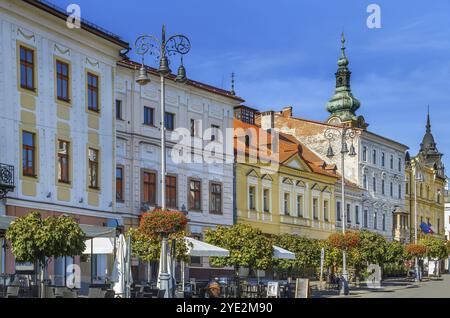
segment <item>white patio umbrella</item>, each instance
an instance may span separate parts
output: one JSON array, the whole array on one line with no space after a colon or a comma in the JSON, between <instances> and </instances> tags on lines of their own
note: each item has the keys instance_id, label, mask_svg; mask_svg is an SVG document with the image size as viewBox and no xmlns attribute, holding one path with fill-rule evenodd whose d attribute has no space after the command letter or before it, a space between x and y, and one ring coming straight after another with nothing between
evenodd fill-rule
<instances>
[{"instance_id":1,"label":"white patio umbrella","mask_svg":"<svg viewBox=\"0 0 450 318\"><path fill-rule=\"evenodd\" d=\"M189 237L185 237L185 241L188 249L187 255L197 257L229 257L230 254L228 250L197 240ZM181 264L182 288L184 292L185 277L185 272L184 274L185 265L183 261Z\"/></svg>"},{"instance_id":2,"label":"white patio umbrella","mask_svg":"<svg viewBox=\"0 0 450 318\"><path fill-rule=\"evenodd\" d=\"M133 279L131 273L131 248L127 243L123 234L121 234L118 239L117 246L116 259L115 259L112 273L112 277L111 281L115 283L113 288L116 294L120 297L127 297L127 288L132 285Z\"/></svg>"},{"instance_id":3,"label":"white patio umbrella","mask_svg":"<svg viewBox=\"0 0 450 318\"><path fill-rule=\"evenodd\" d=\"M296 256L295 253L291 252L287 250L277 246L273 246L274 253L273 255L274 259L280 259L295 260Z\"/></svg>"}]
</instances>

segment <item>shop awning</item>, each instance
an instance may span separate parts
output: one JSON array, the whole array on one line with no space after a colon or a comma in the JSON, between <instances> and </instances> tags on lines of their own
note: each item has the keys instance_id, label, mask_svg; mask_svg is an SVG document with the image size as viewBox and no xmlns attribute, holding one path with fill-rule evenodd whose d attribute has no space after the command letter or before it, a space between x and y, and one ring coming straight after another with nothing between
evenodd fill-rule
<instances>
[{"instance_id":1,"label":"shop awning","mask_svg":"<svg viewBox=\"0 0 450 318\"><path fill-rule=\"evenodd\" d=\"M274 253L273 256L276 259L282 259L293 260L296 258L295 254L287 250L277 246L273 246Z\"/></svg>"},{"instance_id":2,"label":"shop awning","mask_svg":"<svg viewBox=\"0 0 450 318\"><path fill-rule=\"evenodd\" d=\"M229 255L229 251L225 249L216 246L203 242L197 240L192 238L186 237L185 236L185 240L188 244L188 255L196 257L228 257Z\"/></svg>"},{"instance_id":3,"label":"shop awning","mask_svg":"<svg viewBox=\"0 0 450 318\"><path fill-rule=\"evenodd\" d=\"M92 254L110 254L110 255L114 254L114 239L112 238L105 238L99 237L97 238L91 239L86 241L85 244L86 244L86 248L84 252L82 253L87 255L91 254L91 247L93 243L93 250Z\"/></svg>"},{"instance_id":4,"label":"shop awning","mask_svg":"<svg viewBox=\"0 0 450 318\"><path fill-rule=\"evenodd\" d=\"M110 227L104 227L81 224L80 225L80 226L87 238L97 238L101 237L106 238L112 238L116 236L116 228Z\"/></svg>"}]
</instances>

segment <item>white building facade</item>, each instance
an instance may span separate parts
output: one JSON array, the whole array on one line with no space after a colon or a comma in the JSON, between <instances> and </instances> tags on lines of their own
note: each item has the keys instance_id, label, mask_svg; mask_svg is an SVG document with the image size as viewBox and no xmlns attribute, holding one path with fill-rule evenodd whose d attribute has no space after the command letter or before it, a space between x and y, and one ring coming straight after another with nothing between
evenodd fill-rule
<instances>
[{"instance_id":1,"label":"white building facade","mask_svg":"<svg viewBox=\"0 0 450 318\"><path fill-rule=\"evenodd\" d=\"M0 137L0 163L14 167L13 179L15 188L0 203L0 215L19 217L34 211L40 212L43 216L64 214L74 217L79 223L100 226L104 226L111 219L120 221L121 217L115 213L114 182L115 161L113 153L115 147L114 110L114 85L117 60L121 59L119 53L129 45L117 37L84 24L82 30L68 28L63 13L38 1L14 1L0 0L0 9ZM8 250L3 268L8 273L14 273L14 260ZM51 266L49 272L60 270Z\"/></svg>"},{"instance_id":2,"label":"white building facade","mask_svg":"<svg viewBox=\"0 0 450 318\"><path fill-rule=\"evenodd\" d=\"M234 222L233 213L233 169L232 158L225 162L226 157L222 156L222 161L215 163L206 163L202 155L204 147L212 142L224 141L221 147L225 150L227 146L227 140L220 138L221 132L233 128L233 108L243 101L239 98L226 91L193 81L183 84L176 83L173 76L166 80L166 136L167 146L166 206L170 209L187 211L189 220L188 233L201 240L205 231L219 225L232 226ZM155 70L149 68L151 83L143 87L136 83L139 65L130 61L122 61L119 65L116 81L116 119L117 141L116 151L117 165L117 212L128 215L124 225L137 227L141 214L161 206L161 191L160 104L160 79ZM174 147L180 140L179 128L186 130L192 138L192 163L180 163L173 160ZM195 273L207 276L209 267L206 259L202 260L195 258L189 276L196 276Z\"/></svg>"},{"instance_id":3,"label":"white building facade","mask_svg":"<svg viewBox=\"0 0 450 318\"><path fill-rule=\"evenodd\" d=\"M261 125L266 128L272 127L282 132L293 135L312 150L322 159L337 166L339 172L341 172L341 136L345 127L352 128L354 133L354 138L347 138L347 145L349 149L352 145L357 156L345 155L345 179L364 190L355 196L354 191L350 187L346 187L346 198L350 205L350 217L356 218L355 211L360 203L361 223L363 228L380 233L388 239L392 239L394 230L394 212L403 214L405 210L405 157L408 147L400 143L373 133L367 130L368 125L362 116L355 116L356 110L360 108L360 103L353 95L350 88L350 77L351 73L348 68L349 61L346 56L343 37L342 54L338 62L339 68L336 74L336 92L326 107L331 115L326 123L296 118L292 117L292 107L287 107L278 113L272 111L261 114ZM328 157L328 151L331 145L335 155L332 159ZM330 141L326 138L327 131L334 134L334 139ZM363 195L359 201L359 194ZM340 205L340 199L336 203ZM350 218L349 223L353 222Z\"/></svg>"}]
</instances>

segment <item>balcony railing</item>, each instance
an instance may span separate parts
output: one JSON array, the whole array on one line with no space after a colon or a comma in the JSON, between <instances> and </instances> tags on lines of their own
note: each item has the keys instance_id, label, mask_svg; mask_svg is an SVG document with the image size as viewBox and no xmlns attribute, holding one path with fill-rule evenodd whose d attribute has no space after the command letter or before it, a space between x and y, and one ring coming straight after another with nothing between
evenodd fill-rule
<instances>
[{"instance_id":1,"label":"balcony railing","mask_svg":"<svg viewBox=\"0 0 450 318\"><path fill-rule=\"evenodd\" d=\"M0 163L0 199L1 199L5 198L8 192L14 191L15 187L14 178L14 166L3 164Z\"/></svg>"}]
</instances>

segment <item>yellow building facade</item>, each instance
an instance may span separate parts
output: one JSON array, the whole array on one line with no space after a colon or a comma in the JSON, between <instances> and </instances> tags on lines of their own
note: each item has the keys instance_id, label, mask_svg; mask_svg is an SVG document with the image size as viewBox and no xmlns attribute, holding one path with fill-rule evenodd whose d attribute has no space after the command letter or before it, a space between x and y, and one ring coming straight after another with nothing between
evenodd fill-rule
<instances>
[{"instance_id":1,"label":"yellow building facade","mask_svg":"<svg viewBox=\"0 0 450 318\"><path fill-rule=\"evenodd\" d=\"M293 234L318 239L327 239L329 235L335 231L335 184L339 178L334 165L328 165L315 155L307 148L291 136L279 134L279 152L277 164L269 168L259 160L250 160L247 152L244 162L237 160L235 170L236 178L236 214L238 223L246 224L259 229L268 234ZM248 148L257 142L250 141L247 137L246 142L241 142L236 136L235 149ZM235 129L254 129L259 131L259 127L235 120ZM259 137L259 134L252 134L253 137Z\"/></svg>"},{"instance_id":2,"label":"yellow building facade","mask_svg":"<svg viewBox=\"0 0 450 318\"><path fill-rule=\"evenodd\" d=\"M406 207L409 218L410 230L410 241L414 241L415 216L417 199L417 222L419 239L427 234L420 228L421 224L424 224L432 229L434 235L445 240L445 200L444 195L446 180L445 169L441 160L443 155L438 151L436 143L431 130L430 116L428 114L426 132L418 155L412 158L407 155L406 178Z\"/></svg>"}]
</instances>

